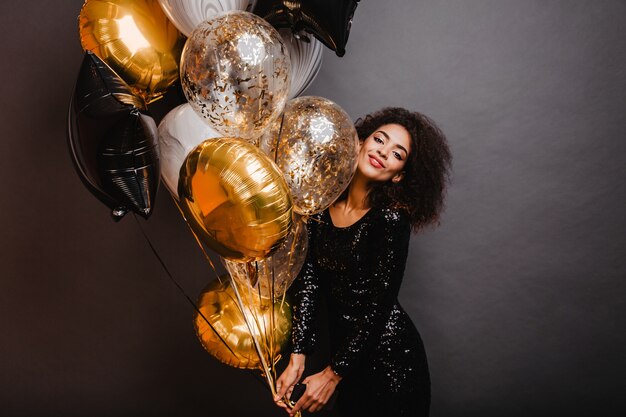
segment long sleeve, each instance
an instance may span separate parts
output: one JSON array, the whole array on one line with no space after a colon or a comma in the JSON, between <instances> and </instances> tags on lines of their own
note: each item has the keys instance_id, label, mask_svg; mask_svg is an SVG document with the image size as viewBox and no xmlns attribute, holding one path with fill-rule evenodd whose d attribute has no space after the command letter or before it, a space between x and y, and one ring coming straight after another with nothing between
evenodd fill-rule
<instances>
[{"instance_id":1,"label":"long sleeve","mask_svg":"<svg viewBox=\"0 0 626 417\"><path fill-rule=\"evenodd\" d=\"M304 265L289 291L293 298L292 339L292 352L308 354L314 350L316 341L317 312L319 308L320 291L320 278L316 267L316 263L314 258L315 232L318 220L313 218L307 222L308 244L308 250Z\"/></svg>"},{"instance_id":2,"label":"long sleeve","mask_svg":"<svg viewBox=\"0 0 626 417\"><path fill-rule=\"evenodd\" d=\"M366 360L365 355L371 351L370 346L378 340L397 298L404 272L408 250L410 235L410 226L407 215L397 210L384 209L381 217L374 223L373 232L369 237L370 241L362 270L362 275L370 275L362 278L371 286L368 292L366 313L358 319L346 337L340 344L331 361L331 369L340 376L348 375L355 367L359 366Z\"/></svg>"}]
</instances>

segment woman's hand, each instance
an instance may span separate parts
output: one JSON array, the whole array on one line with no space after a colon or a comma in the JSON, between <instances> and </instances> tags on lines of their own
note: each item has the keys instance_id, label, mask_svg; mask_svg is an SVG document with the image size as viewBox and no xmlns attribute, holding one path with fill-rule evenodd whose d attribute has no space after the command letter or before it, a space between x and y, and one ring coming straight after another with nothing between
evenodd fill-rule
<instances>
[{"instance_id":1,"label":"woman's hand","mask_svg":"<svg viewBox=\"0 0 626 417\"><path fill-rule=\"evenodd\" d=\"M278 379L276 385L277 393L274 399L277 405L289 411L290 410L288 406L283 400L283 398L289 398L293 390L294 385L299 381L304 371L306 355L302 354L291 354L289 364Z\"/></svg>"},{"instance_id":2,"label":"woman's hand","mask_svg":"<svg viewBox=\"0 0 626 417\"><path fill-rule=\"evenodd\" d=\"M305 392L292 409L288 410L290 415L293 416L302 409L312 412L319 411L328 402L341 378L341 377L334 373L329 365L322 371L306 378L303 382L306 386Z\"/></svg>"}]
</instances>

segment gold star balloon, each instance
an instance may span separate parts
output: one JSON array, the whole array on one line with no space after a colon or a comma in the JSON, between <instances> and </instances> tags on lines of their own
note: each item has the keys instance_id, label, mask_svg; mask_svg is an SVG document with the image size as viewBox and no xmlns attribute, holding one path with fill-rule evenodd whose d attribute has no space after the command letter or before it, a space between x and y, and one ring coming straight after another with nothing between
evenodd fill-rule
<instances>
[{"instance_id":1,"label":"gold star balloon","mask_svg":"<svg viewBox=\"0 0 626 417\"><path fill-rule=\"evenodd\" d=\"M183 37L164 14L157 0L86 0L82 8L79 17L79 29L81 44L85 50L93 52L118 74L132 89L134 93L141 96L148 102L158 99L179 76L179 62L183 44Z\"/></svg>"}]
</instances>

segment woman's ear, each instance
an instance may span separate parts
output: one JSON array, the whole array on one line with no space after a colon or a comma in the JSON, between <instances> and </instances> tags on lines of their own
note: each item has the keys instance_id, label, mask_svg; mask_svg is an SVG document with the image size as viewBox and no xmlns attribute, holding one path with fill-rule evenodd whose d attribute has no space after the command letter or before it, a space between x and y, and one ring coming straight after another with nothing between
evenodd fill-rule
<instances>
[{"instance_id":1,"label":"woman's ear","mask_svg":"<svg viewBox=\"0 0 626 417\"><path fill-rule=\"evenodd\" d=\"M404 172L401 172L397 174L392 178L392 182L395 183L399 183L404 177Z\"/></svg>"}]
</instances>

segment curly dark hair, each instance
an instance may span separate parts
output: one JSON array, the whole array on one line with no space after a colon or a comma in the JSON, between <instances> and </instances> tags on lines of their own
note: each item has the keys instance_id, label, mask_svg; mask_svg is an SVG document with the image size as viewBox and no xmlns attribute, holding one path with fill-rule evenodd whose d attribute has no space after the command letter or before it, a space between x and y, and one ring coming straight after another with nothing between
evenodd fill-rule
<instances>
[{"instance_id":1,"label":"curly dark hair","mask_svg":"<svg viewBox=\"0 0 626 417\"><path fill-rule=\"evenodd\" d=\"M398 184L390 181L374 184L368 195L368 202L370 206L399 208L405 210L409 216L412 229L416 232L430 225L439 225L441 213L443 212L446 187L450 179L452 157L444 134L430 118L418 112L412 112L404 108L388 107L358 119L355 124L360 141L363 141L383 125L390 124L397 124L403 126L409 133L411 137L411 145L409 155L405 165L403 178Z\"/></svg>"}]
</instances>

